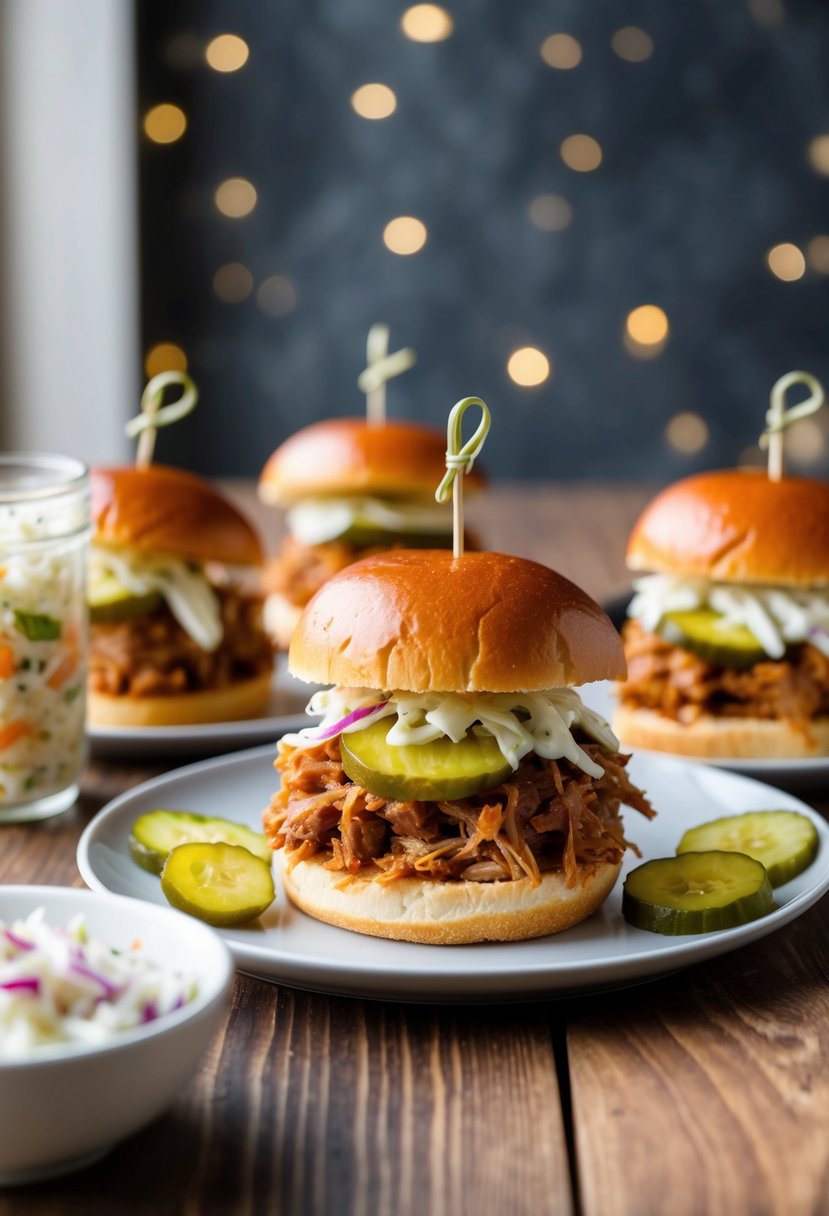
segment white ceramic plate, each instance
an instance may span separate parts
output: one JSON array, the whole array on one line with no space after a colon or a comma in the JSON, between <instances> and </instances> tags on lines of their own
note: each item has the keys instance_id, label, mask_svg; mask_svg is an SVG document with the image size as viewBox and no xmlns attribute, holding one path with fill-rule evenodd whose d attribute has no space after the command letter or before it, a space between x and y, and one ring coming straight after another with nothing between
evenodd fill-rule
<instances>
[{"instance_id":1,"label":"white ceramic plate","mask_svg":"<svg viewBox=\"0 0 829 1216\"><path fill-rule=\"evenodd\" d=\"M621 882L593 918L559 935L518 943L441 947L384 941L318 923L287 903L283 894L255 927L222 931L241 971L297 987L337 994L412 1001L470 1001L519 999L542 995L563 995L644 980L732 950L763 937L800 915L829 888L829 828L822 818L793 796L733 774L679 760L640 755L630 763L634 780L647 791L660 814L650 822L631 810L626 813L626 834L640 846L645 859L672 854L686 828L723 815L747 810L788 808L802 811L814 821L822 841L817 859L803 874L776 892L778 908L767 917L739 927L699 936L670 938L631 928L621 917ZM88 886L163 904L159 881L133 864L128 851L129 827L139 814L160 806L228 817L255 827L276 786L270 746L198 763L148 782L117 798L89 824L78 845L78 865ZM629 854L622 873L639 862Z\"/></svg>"},{"instance_id":2,"label":"white ceramic plate","mask_svg":"<svg viewBox=\"0 0 829 1216\"><path fill-rule=\"evenodd\" d=\"M793 790L815 790L829 785L829 757L793 759L715 759L698 761L704 764L731 770ZM578 690L584 702L608 720L611 718L615 705L615 692L612 682L602 681L583 686ZM637 747L637 752L654 756L665 754Z\"/></svg>"},{"instance_id":3,"label":"white ceramic plate","mask_svg":"<svg viewBox=\"0 0 829 1216\"><path fill-rule=\"evenodd\" d=\"M304 710L316 687L296 680L288 673L286 655L278 655L270 699L263 715L253 719L217 723L151 727L114 727L88 726L87 733L92 753L98 756L185 755L208 754L275 741L283 734L310 724L312 720L305 717Z\"/></svg>"}]
</instances>

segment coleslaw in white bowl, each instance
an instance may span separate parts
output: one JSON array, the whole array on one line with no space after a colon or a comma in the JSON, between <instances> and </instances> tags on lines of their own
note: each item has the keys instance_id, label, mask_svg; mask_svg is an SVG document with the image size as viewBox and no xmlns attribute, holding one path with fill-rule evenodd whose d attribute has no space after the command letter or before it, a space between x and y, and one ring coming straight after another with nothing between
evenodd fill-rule
<instances>
[{"instance_id":1,"label":"coleslaw in white bowl","mask_svg":"<svg viewBox=\"0 0 829 1216\"><path fill-rule=\"evenodd\" d=\"M81 890L42 886L0 886L0 918L7 932L30 949L9 942L5 966L18 965L17 980L40 980L38 993L30 983L28 997L33 1001L44 999L45 1020L32 1035L30 1013L20 1014L26 990L18 990L16 1014L0 1018L0 1185L16 1185L81 1168L157 1116L186 1088L224 1015L233 974L232 958L222 939L207 926L170 908L152 906L142 901ZM43 989L55 984L55 1000L45 998ZM26 973L26 960L38 953L38 961ZM110 1007L96 1018L95 1007Z\"/></svg>"}]
</instances>

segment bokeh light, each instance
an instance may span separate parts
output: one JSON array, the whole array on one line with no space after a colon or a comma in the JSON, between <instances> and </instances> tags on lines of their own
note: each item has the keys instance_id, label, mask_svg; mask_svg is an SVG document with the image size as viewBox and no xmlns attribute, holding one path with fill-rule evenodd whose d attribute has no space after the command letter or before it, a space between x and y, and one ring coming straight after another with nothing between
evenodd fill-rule
<instances>
[{"instance_id":1,"label":"bokeh light","mask_svg":"<svg viewBox=\"0 0 829 1216\"><path fill-rule=\"evenodd\" d=\"M169 371L187 371L188 361L185 351L175 343L165 341L155 345L146 352L144 364L146 376L150 378L162 372Z\"/></svg>"},{"instance_id":2,"label":"bokeh light","mask_svg":"<svg viewBox=\"0 0 829 1216\"><path fill-rule=\"evenodd\" d=\"M692 412L681 412L673 417L668 423L665 433L669 446L675 450L684 454L694 454L702 450L707 444L709 437L709 429L707 424L701 416Z\"/></svg>"},{"instance_id":3,"label":"bokeh light","mask_svg":"<svg viewBox=\"0 0 829 1216\"><path fill-rule=\"evenodd\" d=\"M540 52L542 59L550 66L557 69L568 70L576 67L581 62L583 55L582 48L578 40L566 33L549 35L541 45Z\"/></svg>"},{"instance_id":4,"label":"bokeh light","mask_svg":"<svg viewBox=\"0 0 829 1216\"><path fill-rule=\"evenodd\" d=\"M810 142L807 149L807 156L813 168L821 174L829 176L829 135L821 134L813 138Z\"/></svg>"},{"instance_id":5,"label":"bokeh light","mask_svg":"<svg viewBox=\"0 0 829 1216\"><path fill-rule=\"evenodd\" d=\"M552 194L538 196L530 202L528 214L531 223L540 229L548 231L561 231L569 226L573 218L573 210L569 202L560 195Z\"/></svg>"},{"instance_id":6,"label":"bokeh light","mask_svg":"<svg viewBox=\"0 0 829 1216\"><path fill-rule=\"evenodd\" d=\"M243 264L236 262L232 262L222 265L215 273L213 279L213 289L216 296L225 303L239 303L249 296L253 288L253 276L250 270Z\"/></svg>"},{"instance_id":7,"label":"bokeh light","mask_svg":"<svg viewBox=\"0 0 829 1216\"><path fill-rule=\"evenodd\" d=\"M560 147L560 155L565 164L571 169L578 172L589 172L598 168L602 160L602 150L597 140L586 134L574 134L564 139Z\"/></svg>"},{"instance_id":8,"label":"bokeh light","mask_svg":"<svg viewBox=\"0 0 829 1216\"><path fill-rule=\"evenodd\" d=\"M447 10L435 4L424 3L412 6L403 13L401 20L401 26L404 33L411 40L424 43L430 43L442 41L450 37L454 29L454 21Z\"/></svg>"},{"instance_id":9,"label":"bokeh light","mask_svg":"<svg viewBox=\"0 0 829 1216\"><path fill-rule=\"evenodd\" d=\"M413 254L422 249L426 242L428 233L425 224L414 216L399 216L388 222L384 229L383 240L388 249L396 254L405 256Z\"/></svg>"},{"instance_id":10,"label":"bokeh light","mask_svg":"<svg viewBox=\"0 0 829 1216\"><path fill-rule=\"evenodd\" d=\"M759 25L768 28L774 28L782 25L785 19L785 8L782 0L747 0L747 7L751 15Z\"/></svg>"},{"instance_id":11,"label":"bokeh light","mask_svg":"<svg viewBox=\"0 0 829 1216\"><path fill-rule=\"evenodd\" d=\"M214 196L217 209L225 216L231 218L241 218L250 214L256 206L257 194L255 187L247 180L243 178L231 178L222 182L217 189Z\"/></svg>"},{"instance_id":12,"label":"bokeh light","mask_svg":"<svg viewBox=\"0 0 829 1216\"><path fill-rule=\"evenodd\" d=\"M796 281L804 275L806 267L805 257L799 247L791 243L781 243L770 249L766 256L767 265L772 274L782 281Z\"/></svg>"},{"instance_id":13,"label":"bokeh light","mask_svg":"<svg viewBox=\"0 0 829 1216\"><path fill-rule=\"evenodd\" d=\"M635 63L645 62L653 54L654 44L647 32L638 27L628 26L617 30L613 35L611 41L612 50L620 58L628 62Z\"/></svg>"},{"instance_id":14,"label":"bokeh light","mask_svg":"<svg viewBox=\"0 0 829 1216\"><path fill-rule=\"evenodd\" d=\"M802 464L810 464L817 463L822 457L826 450L826 437L820 425L816 419L807 417L794 422L786 429L785 440L785 454L796 462Z\"/></svg>"},{"instance_id":15,"label":"bokeh light","mask_svg":"<svg viewBox=\"0 0 829 1216\"><path fill-rule=\"evenodd\" d=\"M507 372L510 378L517 384L523 387L533 387L539 385L547 380L551 373L551 364L547 356L537 348L530 346L516 349L510 356L507 363Z\"/></svg>"},{"instance_id":16,"label":"bokeh light","mask_svg":"<svg viewBox=\"0 0 829 1216\"><path fill-rule=\"evenodd\" d=\"M265 279L259 286L256 296L257 303L262 312L273 317L285 316L296 308L298 297L297 291L291 280L286 277L278 275L274 275Z\"/></svg>"},{"instance_id":17,"label":"bokeh light","mask_svg":"<svg viewBox=\"0 0 829 1216\"><path fill-rule=\"evenodd\" d=\"M145 133L150 140L159 144L169 144L177 141L185 133L187 126L187 119L185 113L179 106L169 103L160 103L149 110L145 115L143 124Z\"/></svg>"},{"instance_id":18,"label":"bokeh light","mask_svg":"<svg viewBox=\"0 0 829 1216\"><path fill-rule=\"evenodd\" d=\"M397 107L397 100L394 91L387 85L380 83L368 83L355 90L351 97L351 105L358 115L366 119L375 120L383 119L391 115Z\"/></svg>"},{"instance_id":19,"label":"bokeh light","mask_svg":"<svg viewBox=\"0 0 829 1216\"><path fill-rule=\"evenodd\" d=\"M629 313L626 320L626 331L631 340L641 345L657 345L663 343L667 338L669 331L669 320L664 310L656 305L646 304L636 308Z\"/></svg>"},{"instance_id":20,"label":"bokeh light","mask_svg":"<svg viewBox=\"0 0 829 1216\"><path fill-rule=\"evenodd\" d=\"M205 57L209 66L218 72L227 73L236 71L245 65L249 57L249 48L245 40L235 34L222 34L211 40L205 51Z\"/></svg>"},{"instance_id":21,"label":"bokeh light","mask_svg":"<svg viewBox=\"0 0 829 1216\"><path fill-rule=\"evenodd\" d=\"M820 274L829 274L829 235L817 235L809 241L806 252L806 260L810 269Z\"/></svg>"}]
</instances>

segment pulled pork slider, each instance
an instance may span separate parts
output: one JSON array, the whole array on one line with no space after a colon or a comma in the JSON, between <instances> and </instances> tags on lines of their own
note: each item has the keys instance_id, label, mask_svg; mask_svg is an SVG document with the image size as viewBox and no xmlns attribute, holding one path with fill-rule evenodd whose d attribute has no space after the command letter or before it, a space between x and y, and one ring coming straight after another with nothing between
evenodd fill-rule
<instances>
[{"instance_id":1,"label":"pulled pork slider","mask_svg":"<svg viewBox=\"0 0 829 1216\"><path fill-rule=\"evenodd\" d=\"M829 484L789 476L776 482L760 471L725 470L692 476L664 490L646 509L633 530L626 559L632 570L653 572L637 580L624 635L628 672L613 726L627 745L713 758L798 758L829 754Z\"/></svg>"},{"instance_id":2,"label":"pulled pork slider","mask_svg":"<svg viewBox=\"0 0 829 1216\"><path fill-rule=\"evenodd\" d=\"M591 915L613 888L627 844L619 812L622 802L653 815L644 795L630 782L615 738L604 721L584 706L572 685L624 674L621 639L601 609L574 584L541 564L501 554L400 550L363 559L329 580L308 604L291 644L289 662L294 676L335 686L312 697L308 712L322 717L320 725L282 739L276 764L283 783L264 816L265 831L282 860L287 893L296 905L319 920L375 936L435 944L525 939L563 930Z\"/></svg>"},{"instance_id":3,"label":"pulled pork slider","mask_svg":"<svg viewBox=\"0 0 829 1216\"><path fill-rule=\"evenodd\" d=\"M417 423L389 421L377 426L357 417L318 422L295 433L273 453L261 473L258 493L266 504L286 508L287 535L280 554L266 565L266 624L276 644L286 650L303 608L325 580L367 554L395 548L452 548L452 516L434 502L434 488L445 472L445 435L441 430ZM466 490L475 491L485 483L477 468L466 477Z\"/></svg>"},{"instance_id":4,"label":"pulled pork slider","mask_svg":"<svg viewBox=\"0 0 829 1216\"><path fill-rule=\"evenodd\" d=\"M205 480L180 470L156 465L145 468L101 468L91 470L93 534L88 594L90 603L89 720L98 726L148 726L221 721L255 716L264 709L270 692L273 652L262 622L262 598L258 583L263 549L249 522Z\"/></svg>"}]
</instances>

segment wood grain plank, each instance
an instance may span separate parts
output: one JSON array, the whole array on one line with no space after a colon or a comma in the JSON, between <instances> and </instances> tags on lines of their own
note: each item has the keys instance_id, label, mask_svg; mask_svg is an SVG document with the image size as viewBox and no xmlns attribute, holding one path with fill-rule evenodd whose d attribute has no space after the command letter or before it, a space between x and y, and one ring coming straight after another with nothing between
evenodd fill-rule
<instances>
[{"instance_id":1,"label":"wood grain plank","mask_svg":"<svg viewBox=\"0 0 829 1216\"><path fill-rule=\"evenodd\" d=\"M579 1185L585 1216L699 1216L735 1216L804 1216L829 1209L829 901L825 900L800 919L768 940L656 984L603 997L575 1009L569 1026L568 1043Z\"/></svg>"}]
</instances>

